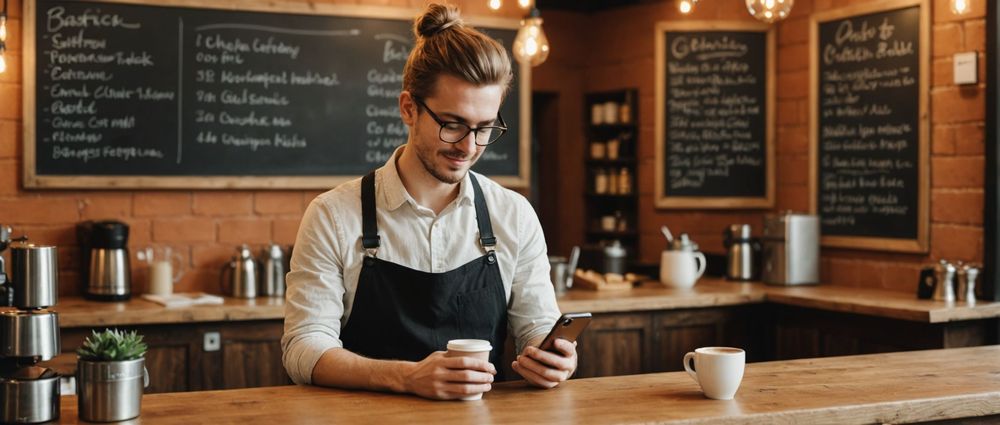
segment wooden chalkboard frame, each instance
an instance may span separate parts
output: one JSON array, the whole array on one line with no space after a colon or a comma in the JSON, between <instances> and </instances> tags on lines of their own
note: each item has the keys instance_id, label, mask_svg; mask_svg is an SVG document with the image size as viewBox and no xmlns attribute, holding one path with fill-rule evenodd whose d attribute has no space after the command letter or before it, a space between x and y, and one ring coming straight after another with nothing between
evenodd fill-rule
<instances>
[{"instance_id":1,"label":"wooden chalkboard frame","mask_svg":"<svg viewBox=\"0 0 1000 425\"><path fill-rule=\"evenodd\" d=\"M64 189L69 188L102 189L328 189L358 177L351 175L311 176L152 176L135 175L123 176L105 176L83 175L64 176L38 175L36 171L36 101L35 97L36 79L36 0L24 0L22 73L23 77L23 178L25 188L40 189ZM303 1L238 2L227 0L87 0L105 3L227 10L247 12L266 12L349 17L393 19L408 21L421 13L421 9L377 6L331 4ZM489 175L490 178L504 186L514 188L526 188L530 186L531 95L531 67L514 63L519 69L518 87L512 88L519 91L519 126L517 138L519 144L518 175ZM520 28L518 19L478 16L464 16L463 21L478 27L514 30Z\"/></svg>"},{"instance_id":2,"label":"wooden chalkboard frame","mask_svg":"<svg viewBox=\"0 0 1000 425\"><path fill-rule=\"evenodd\" d=\"M818 162L819 140L818 134L819 110L819 27L822 23L840 19L913 7L920 7L920 34L919 63L921 67L918 84L919 100L919 120L918 139L919 143L918 214L917 239L903 239L857 236L821 236L821 246L913 253L925 253L929 251L929 146L930 139L929 98L931 65L930 58L930 20L931 6L928 0L880 0L813 14L810 19L810 119L809 123L810 139L810 212L818 214Z\"/></svg>"},{"instance_id":3,"label":"wooden chalkboard frame","mask_svg":"<svg viewBox=\"0 0 1000 425\"><path fill-rule=\"evenodd\" d=\"M655 165L655 187L654 202L656 208L671 209L700 208L720 209L739 208L773 208L775 204L775 141L776 39L774 27L763 23L736 21L686 21L682 22L665 21L657 23L654 35L655 39L655 146L656 150ZM667 91L666 79L665 52L666 33L673 31L700 31L738 31L766 33L766 120L765 155L767 163L766 172L766 195L762 197L675 197L663 196L665 186L666 134L666 124L665 119Z\"/></svg>"}]
</instances>

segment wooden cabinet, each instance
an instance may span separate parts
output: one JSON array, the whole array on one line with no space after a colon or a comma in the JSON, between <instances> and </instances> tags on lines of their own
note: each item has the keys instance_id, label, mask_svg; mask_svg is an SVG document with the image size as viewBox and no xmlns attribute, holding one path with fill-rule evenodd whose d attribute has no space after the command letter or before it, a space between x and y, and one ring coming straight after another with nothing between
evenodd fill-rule
<instances>
[{"instance_id":1,"label":"wooden cabinet","mask_svg":"<svg viewBox=\"0 0 1000 425\"><path fill-rule=\"evenodd\" d=\"M135 330L142 334L149 347L146 357L146 364L150 377L150 384L145 393L225 389L282 385L291 383L284 370L281 360L280 340L283 330L282 320L263 320L258 321L132 326L118 326L124 330ZM70 328L61 330L61 340L63 352L72 353L91 332L91 328ZM211 347L206 351L206 335L214 339L213 333L218 333L218 349Z\"/></svg>"},{"instance_id":2,"label":"wooden cabinet","mask_svg":"<svg viewBox=\"0 0 1000 425\"><path fill-rule=\"evenodd\" d=\"M749 362L767 359L766 347L761 341L761 336L767 333L755 328L762 314L757 305L723 308L706 308L632 313L596 314L593 321L578 343L579 366L575 377L609 376L681 370L684 353L703 346L733 346L747 349Z\"/></svg>"}]
</instances>

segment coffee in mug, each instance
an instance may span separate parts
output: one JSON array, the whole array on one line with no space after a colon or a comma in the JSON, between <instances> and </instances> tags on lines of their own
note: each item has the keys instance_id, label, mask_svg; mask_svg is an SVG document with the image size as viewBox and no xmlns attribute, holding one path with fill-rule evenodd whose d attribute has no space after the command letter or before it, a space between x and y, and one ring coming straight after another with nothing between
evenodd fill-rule
<instances>
[{"instance_id":1,"label":"coffee in mug","mask_svg":"<svg viewBox=\"0 0 1000 425\"><path fill-rule=\"evenodd\" d=\"M719 400L731 400L737 391L743 378L745 363L745 351L739 348L723 347L702 347L686 354L682 360L686 371L701 387L706 397ZM694 362L694 371L691 367L692 358Z\"/></svg>"},{"instance_id":2,"label":"coffee in mug","mask_svg":"<svg viewBox=\"0 0 1000 425\"><path fill-rule=\"evenodd\" d=\"M489 341L476 339L457 339L448 341L445 357L471 357L487 361L489 361L489 357L492 347ZM463 400L480 400L482 397L482 393L478 394L460 398Z\"/></svg>"}]
</instances>

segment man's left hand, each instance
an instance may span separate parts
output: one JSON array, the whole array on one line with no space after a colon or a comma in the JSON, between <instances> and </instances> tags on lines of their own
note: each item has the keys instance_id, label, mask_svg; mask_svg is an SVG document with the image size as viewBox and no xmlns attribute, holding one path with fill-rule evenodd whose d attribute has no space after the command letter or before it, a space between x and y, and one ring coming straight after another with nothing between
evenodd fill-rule
<instances>
[{"instance_id":1,"label":"man's left hand","mask_svg":"<svg viewBox=\"0 0 1000 425\"><path fill-rule=\"evenodd\" d=\"M513 369L531 384L543 388L552 388L567 380L575 372L577 365L576 343L561 339L556 339L553 346L556 352L544 351L535 346L527 346L512 364Z\"/></svg>"}]
</instances>

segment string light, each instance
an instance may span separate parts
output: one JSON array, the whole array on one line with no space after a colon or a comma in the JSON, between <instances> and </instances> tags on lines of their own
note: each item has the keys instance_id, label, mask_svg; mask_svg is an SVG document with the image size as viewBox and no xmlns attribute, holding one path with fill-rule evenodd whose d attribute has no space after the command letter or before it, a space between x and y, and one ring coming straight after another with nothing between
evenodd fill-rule
<instances>
[{"instance_id":1,"label":"string light","mask_svg":"<svg viewBox=\"0 0 1000 425\"><path fill-rule=\"evenodd\" d=\"M498 10L500 9L502 5L501 0L489 0L489 7L493 10Z\"/></svg>"},{"instance_id":2,"label":"string light","mask_svg":"<svg viewBox=\"0 0 1000 425\"><path fill-rule=\"evenodd\" d=\"M962 15L968 12L970 8L970 4L969 4L971 0L951 0L951 9L954 14L958 15Z\"/></svg>"},{"instance_id":3,"label":"string light","mask_svg":"<svg viewBox=\"0 0 1000 425\"><path fill-rule=\"evenodd\" d=\"M746 0L746 5L750 14L757 19L764 22L771 23L784 19L788 16L794 4L794 0Z\"/></svg>"},{"instance_id":4,"label":"string light","mask_svg":"<svg viewBox=\"0 0 1000 425\"><path fill-rule=\"evenodd\" d=\"M543 21L537 8L533 8L527 16L522 19L520 28L513 43L513 53L517 61L523 64L529 64L532 66L538 66L547 59L550 49L547 38L542 28Z\"/></svg>"},{"instance_id":5,"label":"string light","mask_svg":"<svg viewBox=\"0 0 1000 425\"><path fill-rule=\"evenodd\" d=\"M518 0L518 5L523 9L528 9L533 8L533 5L534 1L532 0Z\"/></svg>"},{"instance_id":6,"label":"string light","mask_svg":"<svg viewBox=\"0 0 1000 425\"><path fill-rule=\"evenodd\" d=\"M678 0L678 8L681 14L688 14L693 11L693 9L698 0Z\"/></svg>"},{"instance_id":7,"label":"string light","mask_svg":"<svg viewBox=\"0 0 1000 425\"><path fill-rule=\"evenodd\" d=\"M0 12L0 73L6 72L6 63L5 56L7 37L7 27L8 5L8 0L3 0L3 8Z\"/></svg>"}]
</instances>

